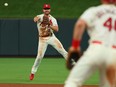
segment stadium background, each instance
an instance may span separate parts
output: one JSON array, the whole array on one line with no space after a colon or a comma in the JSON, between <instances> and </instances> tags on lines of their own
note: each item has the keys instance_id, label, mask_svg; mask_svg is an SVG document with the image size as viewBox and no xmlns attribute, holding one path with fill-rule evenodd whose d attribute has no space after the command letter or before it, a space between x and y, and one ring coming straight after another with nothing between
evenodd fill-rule
<instances>
[{"instance_id":1,"label":"stadium background","mask_svg":"<svg viewBox=\"0 0 116 87\"><path fill-rule=\"evenodd\" d=\"M63 84L69 72L69 71L66 70L65 65L65 61L59 53L51 47L49 46L46 52L46 57L41 64L40 70L37 73L35 80L31 82L28 81L28 77L33 63L37 53L38 39L38 32L36 26L36 25L33 21L33 17L37 15L42 13L42 7L44 3L48 3L51 4L51 10L52 10L51 14L56 18L57 18L59 26L59 32L55 33L58 38L62 43L65 49L67 50L71 43L72 33L72 31L74 24L78 18L82 13L84 10L91 6L97 5L101 2L98 0L48 0L20 0L22 1L16 0L0 0L0 57L1 55L0 62L0 73L1 71L0 79L0 83L29 83L36 84L34 83L41 84L41 83L48 84ZM83 51L87 48L88 44L87 40L88 40L89 37L85 31L82 42L81 46ZM98 74L96 73L85 83L88 84L97 84L98 82ZM7 7L3 6L6 1L9 5ZM49 59L47 58L50 57Z\"/></svg>"}]
</instances>

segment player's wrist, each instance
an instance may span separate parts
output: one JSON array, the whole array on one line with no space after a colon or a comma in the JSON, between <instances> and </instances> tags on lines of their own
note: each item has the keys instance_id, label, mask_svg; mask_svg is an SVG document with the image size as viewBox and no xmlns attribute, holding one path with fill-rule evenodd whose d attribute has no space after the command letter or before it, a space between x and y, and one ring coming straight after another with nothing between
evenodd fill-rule
<instances>
[{"instance_id":1,"label":"player's wrist","mask_svg":"<svg viewBox=\"0 0 116 87\"><path fill-rule=\"evenodd\" d=\"M80 40L77 40L73 39L72 42L72 48L73 46L76 50L79 46L80 48Z\"/></svg>"}]
</instances>

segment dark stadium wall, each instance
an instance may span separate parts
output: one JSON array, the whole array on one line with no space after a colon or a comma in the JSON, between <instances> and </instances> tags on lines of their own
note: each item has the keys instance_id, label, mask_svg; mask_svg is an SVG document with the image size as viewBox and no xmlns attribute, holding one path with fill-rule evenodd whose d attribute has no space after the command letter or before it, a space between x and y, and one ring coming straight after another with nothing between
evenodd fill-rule
<instances>
[{"instance_id":1,"label":"dark stadium wall","mask_svg":"<svg viewBox=\"0 0 116 87\"><path fill-rule=\"evenodd\" d=\"M0 22L0 56L36 56L38 47L38 32L36 23L34 23L32 19L1 19ZM72 35L73 29L73 27L76 21L76 19L58 19L59 28L59 32L55 32L55 34L57 37L61 42L66 50L68 50L68 48L71 44ZM61 56L53 47L49 46L48 45L48 49L46 51L45 56ZM81 44L83 52L85 49L86 51L86 49L88 45L88 38L89 38L87 34L87 32L86 31L83 37L82 43ZM86 42L86 46L85 44Z\"/></svg>"}]
</instances>

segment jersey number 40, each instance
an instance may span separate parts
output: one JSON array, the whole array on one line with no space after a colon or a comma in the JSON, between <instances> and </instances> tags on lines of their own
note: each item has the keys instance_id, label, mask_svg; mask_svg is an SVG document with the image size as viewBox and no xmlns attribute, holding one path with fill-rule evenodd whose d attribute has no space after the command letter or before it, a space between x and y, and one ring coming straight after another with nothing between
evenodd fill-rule
<instances>
[{"instance_id":1,"label":"jersey number 40","mask_svg":"<svg viewBox=\"0 0 116 87\"><path fill-rule=\"evenodd\" d=\"M116 32L116 19L114 22L111 17L107 19L103 25L105 25L103 26L109 29L110 32L113 28Z\"/></svg>"}]
</instances>

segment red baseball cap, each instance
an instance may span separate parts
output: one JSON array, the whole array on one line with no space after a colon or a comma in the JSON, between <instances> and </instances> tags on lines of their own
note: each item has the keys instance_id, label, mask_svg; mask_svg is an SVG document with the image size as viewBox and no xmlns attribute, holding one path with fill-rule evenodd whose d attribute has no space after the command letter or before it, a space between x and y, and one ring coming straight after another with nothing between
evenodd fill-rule
<instances>
[{"instance_id":1,"label":"red baseball cap","mask_svg":"<svg viewBox=\"0 0 116 87\"><path fill-rule=\"evenodd\" d=\"M50 9L50 4L44 4L43 7L43 9L47 9L46 8Z\"/></svg>"},{"instance_id":2,"label":"red baseball cap","mask_svg":"<svg viewBox=\"0 0 116 87\"><path fill-rule=\"evenodd\" d=\"M111 4L115 4L116 2L116 0L101 0Z\"/></svg>"}]
</instances>

